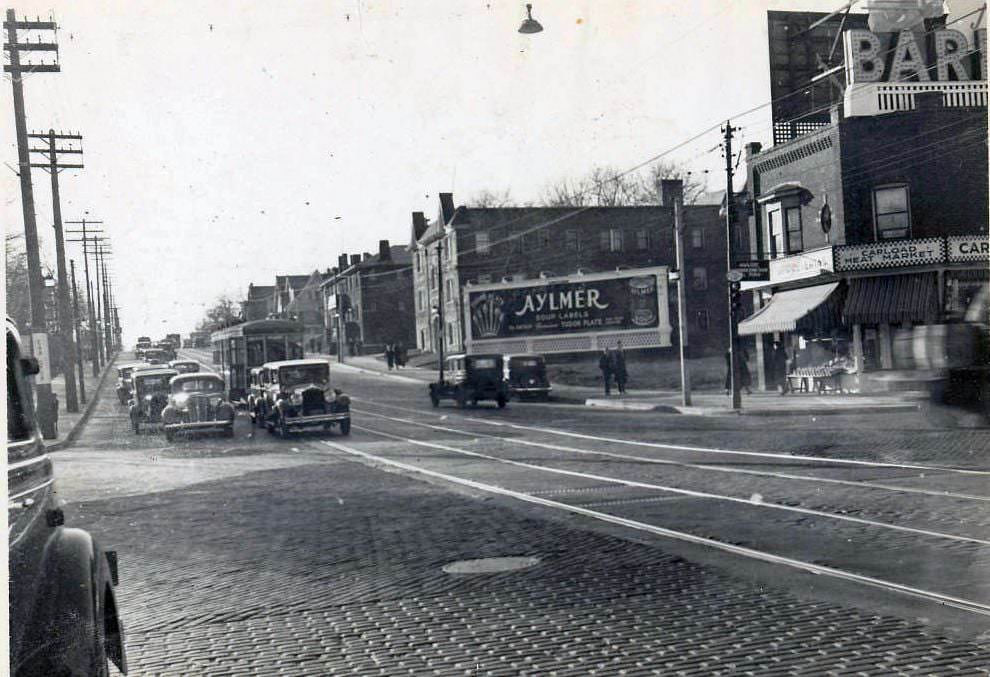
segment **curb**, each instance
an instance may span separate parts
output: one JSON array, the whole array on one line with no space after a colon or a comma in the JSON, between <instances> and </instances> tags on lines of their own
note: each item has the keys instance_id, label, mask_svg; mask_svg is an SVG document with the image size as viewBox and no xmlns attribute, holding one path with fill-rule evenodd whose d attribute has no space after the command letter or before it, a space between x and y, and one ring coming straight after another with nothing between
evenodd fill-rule
<instances>
[{"instance_id":1,"label":"curb","mask_svg":"<svg viewBox=\"0 0 990 677\"><path fill-rule=\"evenodd\" d=\"M922 408L919 403L894 403L859 407L849 406L816 410L800 410L779 408L759 409L742 409L738 411L717 407L689 407L650 402L595 399L588 399L583 403L588 407L616 411L649 411L673 414L700 416L816 416L851 414L873 414L918 411Z\"/></svg>"},{"instance_id":2,"label":"curb","mask_svg":"<svg viewBox=\"0 0 990 677\"><path fill-rule=\"evenodd\" d=\"M96 405L100 398L99 393L101 392L109 373L119 354L117 353L110 362L106 364L90 399L82 415L77 420L63 440L45 446L46 452L53 452L63 450L72 445L81 433L82 428L90 417Z\"/></svg>"}]
</instances>

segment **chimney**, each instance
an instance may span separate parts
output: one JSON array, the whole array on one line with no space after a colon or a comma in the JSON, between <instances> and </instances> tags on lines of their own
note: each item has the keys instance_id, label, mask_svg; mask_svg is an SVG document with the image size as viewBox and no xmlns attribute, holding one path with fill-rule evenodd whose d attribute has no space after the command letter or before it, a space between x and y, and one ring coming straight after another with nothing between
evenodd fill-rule
<instances>
[{"instance_id":1,"label":"chimney","mask_svg":"<svg viewBox=\"0 0 990 677\"><path fill-rule=\"evenodd\" d=\"M661 204L665 207L673 207L677 198L683 199L683 180L678 178L676 179L662 179L660 188L661 196Z\"/></svg>"},{"instance_id":2,"label":"chimney","mask_svg":"<svg viewBox=\"0 0 990 677\"><path fill-rule=\"evenodd\" d=\"M348 266L348 258L347 254L342 254L338 256L338 266L340 270L345 270Z\"/></svg>"},{"instance_id":3,"label":"chimney","mask_svg":"<svg viewBox=\"0 0 990 677\"><path fill-rule=\"evenodd\" d=\"M439 195L441 207L441 215L442 225L448 225L454 214L454 208L453 193L440 193Z\"/></svg>"},{"instance_id":4,"label":"chimney","mask_svg":"<svg viewBox=\"0 0 990 677\"><path fill-rule=\"evenodd\" d=\"M762 144L758 142L750 142L745 145L745 157L747 161L753 157L761 152L762 148Z\"/></svg>"},{"instance_id":5,"label":"chimney","mask_svg":"<svg viewBox=\"0 0 990 677\"><path fill-rule=\"evenodd\" d=\"M416 243L423 235L426 231L428 226L423 212L412 212L413 236Z\"/></svg>"},{"instance_id":6,"label":"chimney","mask_svg":"<svg viewBox=\"0 0 990 677\"><path fill-rule=\"evenodd\" d=\"M361 255L359 254L353 254L351 255L350 256L350 261L351 265L356 265L360 263L361 261Z\"/></svg>"},{"instance_id":7,"label":"chimney","mask_svg":"<svg viewBox=\"0 0 990 677\"><path fill-rule=\"evenodd\" d=\"M389 240L379 240L379 261L383 262L390 261L391 259Z\"/></svg>"}]
</instances>

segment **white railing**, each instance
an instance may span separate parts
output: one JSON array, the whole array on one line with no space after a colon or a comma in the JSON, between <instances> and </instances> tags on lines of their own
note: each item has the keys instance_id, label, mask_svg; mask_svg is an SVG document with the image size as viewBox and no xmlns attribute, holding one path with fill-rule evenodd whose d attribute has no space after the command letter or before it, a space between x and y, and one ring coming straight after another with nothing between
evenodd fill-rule
<instances>
[{"instance_id":1,"label":"white railing","mask_svg":"<svg viewBox=\"0 0 990 677\"><path fill-rule=\"evenodd\" d=\"M915 94L934 91L943 93L943 107L987 107L987 81L970 81L965 82L886 82L854 84L846 88L844 100L845 117L864 116L871 116L900 111L916 109Z\"/></svg>"}]
</instances>

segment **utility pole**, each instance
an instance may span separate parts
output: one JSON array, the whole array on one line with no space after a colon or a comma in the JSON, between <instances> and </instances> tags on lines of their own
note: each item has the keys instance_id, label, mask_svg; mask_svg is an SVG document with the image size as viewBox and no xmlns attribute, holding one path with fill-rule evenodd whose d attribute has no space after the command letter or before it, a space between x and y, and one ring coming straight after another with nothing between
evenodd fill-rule
<instances>
[{"instance_id":1,"label":"utility pole","mask_svg":"<svg viewBox=\"0 0 990 677\"><path fill-rule=\"evenodd\" d=\"M87 230L87 225L102 225L102 221L89 221L83 219L79 221L67 221L66 224L83 226L80 230L67 230L66 232L74 234L82 234L82 240L69 240L69 242L81 242L83 246L85 278L87 294L87 310L89 321L89 337L91 342L92 358L92 369L94 377L98 376L102 362L102 358L97 335L97 324L96 311L93 300L93 292L91 284L89 268L90 233L102 233L102 230Z\"/></svg>"},{"instance_id":2,"label":"utility pole","mask_svg":"<svg viewBox=\"0 0 990 677\"><path fill-rule=\"evenodd\" d=\"M106 253L101 240L98 246L98 253L102 270L103 290L104 326L104 339L106 348L107 362L109 363L113 352L112 337L112 329L110 325L111 319L106 261L104 257Z\"/></svg>"},{"instance_id":3,"label":"utility pole","mask_svg":"<svg viewBox=\"0 0 990 677\"><path fill-rule=\"evenodd\" d=\"M443 267L442 257L443 245L442 240L438 240L437 247L438 298L438 313L439 355L439 382L444 384L444 351L445 337L444 314L444 290Z\"/></svg>"},{"instance_id":4,"label":"utility pole","mask_svg":"<svg viewBox=\"0 0 990 677\"><path fill-rule=\"evenodd\" d=\"M59 72L58 63L21 63L21 50L57 54L58 45L53 42L18 42L18 29L30 31L55 31L55 22L29 21L17 21L14 10L8 8L3 26L7 33L7 40L4 48L9 54L9 64L4 64L4 71L11 74L18 158L18 172L20 180L31 307L31 353L39 361L40 372L35 376L36 404L39 427L45 440L57 437L57 411L51 388L51 365L44 305L44 294L31 174L23 88L23 74L38 72Z\"/></svg>"},{"instance_id":5,"label":"utility pole","mask_svg":"<svg viewBox=\"0 0 990 677\"><path fill-rule=\"evenodd\" d=\"M692 406L690 370L688 361L689 353L689 338L688 315L685 284L687 280L684 251L683 194L683 181L679 179L663 179L664 188L661 193L672 196L672 207L674 219L674 229L676 260L676 265L678 273L677 290L679 337L679 349L682 389L682 402L684 406Z\"/></svg>"},{"instance_id":6,"label":"utility pole","mask_svg":"<svg viewBox=\"0 0 990 677\"><path fill-rule=\"evenodd\" d=\"M76 284L75 265L74 260L70 260L70 273L72 296L72 320L75 333L75 342L77 358L79 389L79 396L81 403L85 404L87 400L85 388L85 369L83 355L82 340L79 313L78 293Z\"/></svg>"},{"instance_id":7,"label":"utility pole","mask_svg":"<svg viewBox=\"0 0 990 677\"><path fill-rule=\"evenodd\" d=\"M738 369L738 332L736 308L736 292L731 281L728 285L727 301L729 328L728 368L730 388L731 408L738 411L741 407L741 386ZM724 135L724 153L726 164L726 212L725 216L726 234L726 269L727 275L733 268L733 230L732 226L734 201L733 188L733 176L734 172L732 150L732 143L733 133L739 129L731 126L731 122L727 121L722 131Z\"/></svg>"},{"instance_id":8,"label":"utility pole","mask_svg":"<svg viewBox=\"0 0 990 677\"><path fill-rule=\"evenodd\" d=\"M75 378L75 347L71 322L69 284L65 261L65 246L61 216L58 174L61 169L78 169L84 166L80 163L59 163L58 153L82 154L82 150L74 148L58 148L57 141L81 141L81 135L56 133L51 129L46 133L32 133L27 136L32 139L38 139L47 144L47 148L29 148L30 153L40 153L48 156L46 163L32 163L30 167L48 170L50 174L52 190L53 226L55 233L58 282L57 304L59 319L59 333L62 344L62 369L65 382L66 411L75 413L79 411Z\"/></svg>"}]
</instances>

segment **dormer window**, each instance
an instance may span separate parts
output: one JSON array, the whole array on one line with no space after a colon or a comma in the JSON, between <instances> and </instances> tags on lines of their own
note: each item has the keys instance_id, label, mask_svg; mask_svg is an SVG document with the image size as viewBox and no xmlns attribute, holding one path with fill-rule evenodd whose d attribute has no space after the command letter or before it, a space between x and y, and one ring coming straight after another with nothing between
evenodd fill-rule
<instances>
[{"instance_id":1,"label":"dormer window","mask_svg":"<svg viewBox=\"0 0 990 677\"><path fill-rule=\"evenodd\" d=\"M795 183L779 185L760 197L758 201L763 205L770 258L777 258L798 253L804 250L801 210L802 205L807 204L812 198L810 191Z\"/></svg>"}]
</instances>

